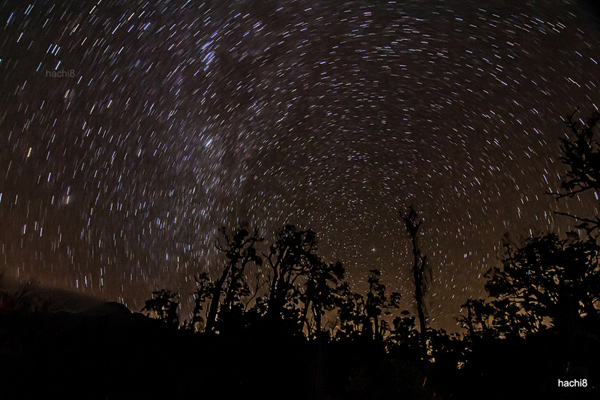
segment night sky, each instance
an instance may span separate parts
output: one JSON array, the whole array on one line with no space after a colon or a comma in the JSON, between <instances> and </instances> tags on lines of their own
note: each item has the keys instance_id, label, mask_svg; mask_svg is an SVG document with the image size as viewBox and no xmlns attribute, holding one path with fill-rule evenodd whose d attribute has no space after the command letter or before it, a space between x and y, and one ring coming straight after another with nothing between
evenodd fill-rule
<instances>
[{"instance_id":1,"label":"night sky","mask_svg":"<svg viewBox=\"0 0 600 400\"><path fill-rule=\"evenodd\" d=\"M551 230L563 234L575 224L570 218L554 215L554 210L597 215L596 195L557 201L545 192L557 189L563 172L558 139L569 132L560 119L581 106L579 117L586 118L600 102L600 30L594 12L584 1L505 2L453 1L113 1L6 1L0 1L0 269L11 280L36 279L39 284L124 302L137 312L154 289L166 288L191 294L194 273L209 271L215 276L223 262L213 244L220 226L247 220L269 240L285 222L315 229L319 235L319 254L329 261L342 260L354 289L364 289L368 269L381 268L388 288L402 292L406 308L411 306L410 242L397 213L412 203L424 216L422 244L434 272L429 304L433 327L453 328L462 303L470 296L483 296L484 272L497 263L502 236L509 231L512 237Z\"/></svg>"}]
</instances>

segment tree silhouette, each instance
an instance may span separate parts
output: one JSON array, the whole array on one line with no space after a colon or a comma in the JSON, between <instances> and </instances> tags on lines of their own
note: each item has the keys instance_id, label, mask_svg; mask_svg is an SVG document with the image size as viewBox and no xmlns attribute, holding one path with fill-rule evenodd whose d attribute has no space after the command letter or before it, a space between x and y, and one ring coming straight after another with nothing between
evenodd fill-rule
<instances>
[{"instance_id":1,"label":"tree silhouette","mask_svg":"<svg viewBox=\"0 0 600 400\"><path fill-rule=\"evenodd\" d=\"M335 302L338 309L338 316L340 324L337 334L337 338L356 338L362 329L362 325L364 321L364 296L353 292L347 282L344 282L335 289Z\"/></svg>"},{"instance_id":2,"label":"tree silhouette","mask_svg":"<svg viewBox=\"0 0 600 400\"><path fill-rule=\"evenodd\" d=\"M488 293L500 301L506 301L505 305L517 305L512 309L516 313L505 319L514 331L536 332L544 328L544 324L549 323L564 331L571 331L577 327L583 318L598 320L598 303L600 299L600 280L599 247L595 240L589 238L585 241L580 240L576 235L572 234L566 239L561 239L555 234L545 234L524 239L521 245L507 244L502 268L498 267L492 268L488 273L490 279L486 285ZM510 314L511 309L504 307L504 314ZM503 303L496 303L499 309Z\"/></svg>"},{"instance_id":3,"label":"tree silhouette","mask_svg":"<svg viewBox=\"0 0 600 400\"><path fill-rule=\"evenodd\" d=\"M195 276L196 290L193 294L194 304L194 309L192 315L192 329L197 332L204 330L205 326L204 306L206 301L212 298L214 288L214 284L207 273L203 273Z\"/></svg>"},{"instance_id":4,"label":"tree silhouette","mask_svg":"<svg viewBox=\"0 0 600 400\"><path fill-rule=\"evenodd\" d=\"M322 317L325 312L332 310L335 306L335 300L334 293L335 287L340 279L343 279L344 273L344 269L341 263L329 264L322 262L313 264L311 270L309 270L302 299L304 303L304 309L302 317L307 328L308 337L314 337L316 339L320 339L322 331ZM314 330L311 330L308 320L308 311L310 307L315 323Z\"/></svg>"},{"instance_id":5,"label":"tree silhouette","mask_svg":"<svg viewBox=\"0 0 600 400\"><path fill-rule=\"evenodd\" d=\"M263 239L259 237L257 229L251 233L247 228L245 224L241 224L233 234L228 234L224 227L220 230L225 242L223 243L217 238L216 245L217 249L225 254L226 260L222 273L218 280L212 284L211 302L207 319L206 330L212 332L216 330L217 319L220 309L224 318L240 312L244 307L241 301L242 297L246 296L250 293L247 284L244 278L245 268L249 263L253 263L258 266L262 265L262 259L256 250L255 245ZM221 296L224 290L225 287L225 298L222 306L220 307Z\"/></svg>"},{"instance_id":6,"label":"tree silhouette","mask_svg":"<svg viewBox=\"0 0 600 400\"><path fill-rule=\"evenodd\" d=\"M383 320L379 321L384 309L395 308L399 308L400 293L393 292L389 298L386 294L386 286L380 282L381 273L378 269L369 270L368 284L369 282L369 289L364 307L366 320L363 326L365 334L373 338L377 341L381 341L384 333L388 328L387 323Z\"/></svg>"},{"instance_id":7,"label":"tree silhouette","mask_svg":"<svg viewBox=\"0 0 600 400\"><path fill-rule=\"evenodd\" d=\"M368 278L369 288L366 296L352 291L345 281L334 290L335 303L338 308L338 316L340 324L337 334L338 338L356 339L360 336L373 340L381 342L385 333L390 330L389 325L383 317L385 315L391 315L390 310L395 310L399 308L399 302L401 295L395 291L388 296L386 293L386 287L381 281L381 271L374 269L369 271Z\"/></svg>"},{"instance_id":8,"label":"tree silhouette","mask_svg":"<svg viewBox=\"0 0 600 400\"><path fill-rule=\"evenodd\" d=\"M271 324L278 325L285 322L293 331L300 332L303 324L302 311L299 307L302 293L298 289L296 284L308 279L310 272L319 268L321 261L315 253L317 241L315 232L311 229L301 230L292 225L285 225L276 235L275 243L270 246L268 254L264 255L270 268L270 288L268 300L267 318Z\"/></svg>"},{"instance_id":9,"label":"tree silhouette","mask_svg":"<svg viewBox=\"0 0 600 400\"><path fill-rule=\"evenodd\" d=\"M180 294L163 289L159 291L153 291L151 299L145 301L145 306L141 309L142 312L146 311L148 315L156 319L163 321L166 325L176 327L179 325L179 319L177 311L179 306L179 295Z\"/></svg>"},{"instance_id":10,"label":"tree silhouette","mask_svg":"<svg viewBox=\"0 0 600 400\"><path fill-rule=\"evenodd\" d=\"M571 138L561 138L561 145L563 153L561 161L569 167L566 178L562 180L560 190L554 194L556 198L571 197L590 190L600 191L600 145L594 136L594 130L600 120L600 113L596 112L591 115L585 124L574 119L578 109L566 117L565 122L571 131ZM582 218L567 213L557 212L560 214L575 218L581 221L577 228L584 229L589 233L596 231L600 228L600 218Z\"/></svg>"},{"instance_id":11,"label":"tree silhouette","mask_svg":"<svg viewBox=\"0 0 600 400\"><path fill-rule=\"evenodd\" d=\"M567 116L565 121L573 136L569 139L561 138L561 142L563 153L561 161L571 168L567 173L567 178L561 182L562 193L557 195L572 197L579 193L589 190L600 190L600 145L594 137L594 130L600 118L600 113L596 112L583 124L573 118L578 110Z\"/></svg>"},{"instance_id":12,"label":"tree silhouette","mask_svg":"<svg viewBox=\"0 0 600 400\"><path fill-rule=\"evenodd\" d=\"M428 321L427 312L425 301L425 296L428 292L431 279L431 270L428 266L426 257L422 254L418 237L420 228L422 224L422 220L411 205L408 209L401 217L405 224L405 229L409 234L412 242L413 262L412 272L415 289L415 298L423 347L425 349L426 343L427 321Z\"/></svg>"},{"instance_id":13,"label":"tree silhouette","mask_svg":"<svg viewBox=\"0 0 600 400\"><path fill-rule=\"evenodd\" d=\"M421 340L421 336L415 325L415 317L411 315L408 310L403 310L400 314L393 319L393 327L388 341L391 351L396 354L418 360L422 357Z\"/></svg>"},{"instance_id":14,"label":"tree silhouette","mask_svg":"<svg viewBox=\"0 0 600 400\"><path fill-rule=\"evenodd\" d=\"M498 337L499 331L499 326L506 324L508 329L504 329L503 333L508 335L517 329L513 318L500 318L501 312L514 312L515 305L507 301L491 302L480 299L470 299L460 306L466 310L466 314L458 318L458 321L467 329L468 337L473 346L477 346L481 340L484 340ZM499 303L503 306L498 307Z\"/></svg>"}]
</instances>

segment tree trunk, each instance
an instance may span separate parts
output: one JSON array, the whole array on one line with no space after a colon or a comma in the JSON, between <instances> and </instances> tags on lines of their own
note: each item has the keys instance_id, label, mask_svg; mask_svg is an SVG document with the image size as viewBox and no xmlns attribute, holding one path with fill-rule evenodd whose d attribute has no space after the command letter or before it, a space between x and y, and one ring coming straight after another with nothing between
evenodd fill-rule
<instances>
[{"instance_id":1,"label":"tree trunk","mask_svg":"<svg viewBox=\"0 0 600 400\"><path fill-rule=\"evenodd\" d=\"M219 280L215 284L212 297L211 304L207 318L206 331L210 332L214 331L219 308L222 288L232 266L228 265L223 272Z\"/></svg>"},{"instance_id":2,"label":"tree trunk","mask_svg":"<svg viewBox=\"0 0 600 400\"><path fill-rule=\"evenodd\" d=\"M413 255L414 257L413 274L415 286L415 296L417 307L417 313L418 313L421 336L423 338L426 333L426 318L424 308L423 278L423 260L420 253L416 236L413 236Z\"/></svg>"},{"instance_id":3,"label":"tree trunk","mask_svg":"<svg viewBox=\"0 0 600 400\"><path fill-rule=\"evenodd\" d=\"M311 301L307 299L302 313L302 319L307 329L307 338L310 338L312 335L310 326L308 320L308 311L310 307L311 303Z\"/></svg>"},{"instance_id":4,"label":"tree trunk","mask_svg":"<svg viewBox=\"0 0 600 400\"><path fill-rule=\"evenodd\" d=\"M243 275L245 268L246 261L243 261L239 269L232 268L231 274L232 276L228 290L223 304L225 309L229 312L231 310L233 299L235 295L236 287L237 282L239 282Z\"/></svg>"},{"instance_id":5,"label":"tree trunk","mask_svg":"<svg viewBox=\"0 0 600 400\"><path fill-rule=\"evenodd\" d=\"M467 318L466 320L470 338L473 345L474 345L477 340L473 323L472 316L472 304L469 300L467 307Z\"/></svg>"},{"instance_id":6,"label":"tree trunk","mask_svg":"<svg viewBox=\"0 0 600 400\"><path fill-rule=\"evenodd\" d=\"M320 307L317 307L313 306L313 312L315 316L315 321L316 329L315 334L316 332L316 339L320 341L321 339L321 332L322 316L321 312Z\"/></svg>"}]
</instances>

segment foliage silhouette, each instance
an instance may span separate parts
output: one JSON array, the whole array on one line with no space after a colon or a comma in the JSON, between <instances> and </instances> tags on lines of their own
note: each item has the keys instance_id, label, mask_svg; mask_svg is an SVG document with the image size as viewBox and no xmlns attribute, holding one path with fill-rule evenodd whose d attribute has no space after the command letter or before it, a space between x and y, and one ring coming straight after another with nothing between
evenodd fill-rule
<instances>
[{"instance_id":1,"label":"foliage silhouette","mask_svg":"<svg viewBox=\"0 0 600 400\"><path fill-rule=\"evenodd\" d=\"M322 318L325 312L333 310L335 306L335 295L334 297L335 286L344 275L344 269L341 263L327 264L319 260L319 261L312 265L307 274L307 278L301 298L304 303L304 309L302 313L302 318L308 330L308 337L312 337L320 340L322 332ZM311 309L314 320L314 328L312 328L308 319L308 310Z\"/></svg>"},{"instance_id":2,"label":"foliage silhouette","mask_svg":"<svg viewBox=\"0 0 600 400\"><path fill-rule=\"evenodd\" d=\"M561 138L561 142L563 154L560 160L570 168L565 179L561 183L562 192L556 193L560 197L568 196L572 197L579 193L591 190L600 190L600 145L594 137L594 130L600 118L600 113L596 112L591 115L586 123L582 123L574 119L578 110L567 116L565 122L571 131L572 137L568 139Z\"/></svg>"},{"instance_id":3,"label":"foliage silhouette","mask_svg":"<svg viewBox=\"0 0 600 400\"><path fill-rule=\"evenodd\" d=\"M140 311L145 312L150 316L164 322L167 326L177 327L179 323L178 309L179 305L179 294L163 289L162 290L153 292L153 297L145 302L145 306Z\"/></svg>"},{"instance_id":4,"label":"foliage silhouette","mask_svg":"<svg viewBox=\"0 0 600 400\"><path fill-rule=\"evenodd\" d=\"M563 154L560 159L568 168L566 179L562 179L560 190L554 194L556 198L573 197L581 193L600 190L600 145L595 137L595 129L600 119L600 113L594 112L585 123L575 120L578 109L566 117L565 122L571 132L571 136L567 138L560 138ZM577 219L580 223L577 228L586 230L588 234L597 233L600 227L600 218L596 216L589 218L577 216L561 212L556 213Z\"/></svg>"},{"instance_id":5,"label":"foliage silhouette","mask_svg":"<svg viewBox=\"0 0 600 400\"><path fill-rule=\"evenodd\" d=\"M296 283L305 282L309 277L311 271L318 271L322 262L319 257L315 254L317 242L316 233L312 230L301 230L292 225L285 225L276 235L275 243L270 246L268 253L264 255L270 269L269 284L269 291L266 316L269 324L282 329L293 335L301 335L303 324L303 314L300 302L303 294Z\"/></svg>"},{"instance_id":6,"label":"foliage silhouette","mask_svg":"<svg viewBox=\"0 0 600 400\"><path fill-rule=\"evenodd\" d=\"M220 277L216 282L206 285L212 289L210 308L207 318L206 329L211 332L217 331L218 314L221 313L221 320L232 324L243 309L242 298L249 295L249 290L244 275L247 265L252 263L258 266L262 265L262 260L255 248L256 244L262 241L257 230L249 231L246 224L241 224L233 234L228 234L225 227L220 230L224 240L224 244L217 238L216 247L225 254L226 262ZM225 299L221 306L221 296L225 292ZM202 299L209 297L206 295L198 297Z\"/></svg>"},{"instance_id":7,"label":"foliage silhouette","mask_svg":"<svg viewBox=\"0 0 600 400\"><path fill-rule=\"evenodd\" d=\"M507 245L502 268L493 268L489 273L490 279L485 287L490 295L501 301L506 300L512 305L516 306L517 314L511 315L508 324L512 326L514 332L534 333L544 329L547 324L551 324L561 330L571 330L578 326L583 318L598 320L597 304L600 300L600 268L598 256L600 248L594 239L590 239L583 241L574 235L562 240L556 234L546 234L525 239L521 246Z\"/></svg>"}]
</instances>

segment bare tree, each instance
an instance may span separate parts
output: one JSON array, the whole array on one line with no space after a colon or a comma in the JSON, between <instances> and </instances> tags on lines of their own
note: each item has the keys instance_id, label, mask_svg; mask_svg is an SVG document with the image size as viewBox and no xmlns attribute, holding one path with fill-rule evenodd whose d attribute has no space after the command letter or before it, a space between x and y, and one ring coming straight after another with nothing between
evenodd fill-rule
<instances>
[{"instance_id":1,"label":"bare tree","mask_svg":"<svg viewBox=\"0 0 600 400\"><path fill-rule=\"evenodd\" d=\"M422 341L423 346L426 342L426 336L428 316L425 301L425 296L428 292L431 279L431 270L428 266L426 257L422 254L419 242L419 231L422 224L422 220L415 210L412 204L405 213L400 215L405 224L405 227L411 238L413 251L413 263L412 272L415 289L415 298Z\"/></svg>"}]
</instances>

